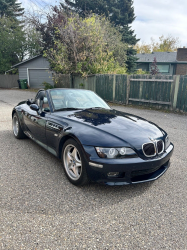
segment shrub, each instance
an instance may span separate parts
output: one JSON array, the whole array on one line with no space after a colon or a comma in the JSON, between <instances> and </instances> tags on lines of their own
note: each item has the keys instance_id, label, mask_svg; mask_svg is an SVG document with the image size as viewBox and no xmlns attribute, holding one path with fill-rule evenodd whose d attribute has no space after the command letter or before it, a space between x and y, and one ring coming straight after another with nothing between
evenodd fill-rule
<instances>
[{"instance_id":1,"label":"shrub","mask_svg":"<svg viewBox=\"0 0 187 250\"><path fill-rule=\"evenodd\" d=\"M45 91L46 90L49 89L53 89L54 87L49 83L45 81L42 83L44 86Z\"/></svg>"}]
</instances>

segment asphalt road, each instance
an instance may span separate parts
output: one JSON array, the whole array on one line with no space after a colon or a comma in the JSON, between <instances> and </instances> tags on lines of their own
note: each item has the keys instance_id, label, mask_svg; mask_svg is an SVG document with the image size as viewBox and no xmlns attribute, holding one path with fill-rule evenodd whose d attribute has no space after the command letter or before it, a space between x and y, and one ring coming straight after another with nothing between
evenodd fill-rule
<instances>
[{"instance_id":1,"label":"asphalt road","mask_svg":"<svg viewBox=\"0 0 187 250\"><path fill-rule=\"evenodd\" d=\"M0 90L0 219L0 249L10 250L19 249L42 249L125 249L132 250L147 249L154 250L167 249L171 250L182 249L187 249L187 116L166 113L155 111L116 106L114 108L141 116L158 124L169 133L171 141L175 144L174 154L171 160L171 167L161 178L154 182L129 186L122 186L112 187L93 184L79 188L69 183L64 174L60 161L29 139L21 140L16 140L12 134L11 119L11 112L14 105L20 101L30 97L34 97L35 93L18 90Z\"/></svg>"}]
</instances>

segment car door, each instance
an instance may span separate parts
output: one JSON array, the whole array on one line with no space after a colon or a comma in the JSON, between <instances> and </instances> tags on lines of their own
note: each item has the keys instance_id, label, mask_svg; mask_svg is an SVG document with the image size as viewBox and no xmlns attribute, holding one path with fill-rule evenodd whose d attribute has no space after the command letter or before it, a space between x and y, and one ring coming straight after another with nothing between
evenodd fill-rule
<instances>
[{"instance_id":1,"label":"car door","mask_svg":"<svg viewBox=\"0 0 187 250\"><path fill-rule=\"evenodd\" d=\"M43 107L42 108L43 101L45 97L45 91L41 90L43 91L39 91L35 99L35 103L38 105L39 109L39 111L37 112L31 109L30 106L24 111L24 119L25 125L27 129L27 134L40 144L45 147L46 147L47 143L46 139L46 135L45 131L47 118L47 113Z\"/></svg>"},{"instance_id":2,"label":"car door","mask_svg":"<svg viewBox=\"0 0 187 250\"><path fill-rule=\"evenodd\" d=\"M67 123L63 121L63 117L59 119L53 115L53 113L49 114L47 114L46 131L46 136L48 148L48 150L52 153L56 155L58 149L59 141L63 132L64 128L68 127L67 126Z\"/></svg>"}]
</instances>

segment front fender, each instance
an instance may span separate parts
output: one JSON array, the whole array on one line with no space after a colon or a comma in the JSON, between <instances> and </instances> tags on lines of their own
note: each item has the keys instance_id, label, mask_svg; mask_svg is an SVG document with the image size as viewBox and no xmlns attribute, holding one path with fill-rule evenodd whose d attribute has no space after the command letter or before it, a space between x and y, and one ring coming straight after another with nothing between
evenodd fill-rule
<instances>
[{"instance_id":1,"label":"front fender","mask_svg":"<svg viewBox=\"0 0 187 250\"><path fill-rule=\"evenodd\" d=\"M16 113L18 117L20 125L23 131L25 130L24 127L25 127L24 122L22 108L19 106L17 106L13 108L12 113L12 119L15 112Z\"/></svg>"}]
</instances>

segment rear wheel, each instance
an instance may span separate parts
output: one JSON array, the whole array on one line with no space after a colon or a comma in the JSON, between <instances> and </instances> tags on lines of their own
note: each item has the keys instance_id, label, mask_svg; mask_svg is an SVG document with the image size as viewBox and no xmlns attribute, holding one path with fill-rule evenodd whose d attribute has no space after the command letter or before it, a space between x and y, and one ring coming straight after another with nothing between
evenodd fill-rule
<instances>
[{"instance_id":1,"label":"rear wheel","mask_svg":"<svg viewBox=\"0 0 187 250\"><path fill-rule=\"evenodd\" d=\"M18 139L22 139L27 137L26 136L23 131L20 125L20 123L18 117L16 113L14 113L12 121L12 125L13 131L14 136Z\"/></svg>"},{"instance_id":2,"label":"rear wheel","mask_svg":"<svg viewBox=\"0 0 187 250\"><path fill-rule=\"evenodd\" d=\"M67 177L71 183L78 186L79 185L83 185L87 183L88 182L88 178L87 176L85 162L82 150L80 146L75 140L71 139L70 139L65 142L65 143L62 150L62 161L64 170Z\"/></svg>"}]
</instances>

